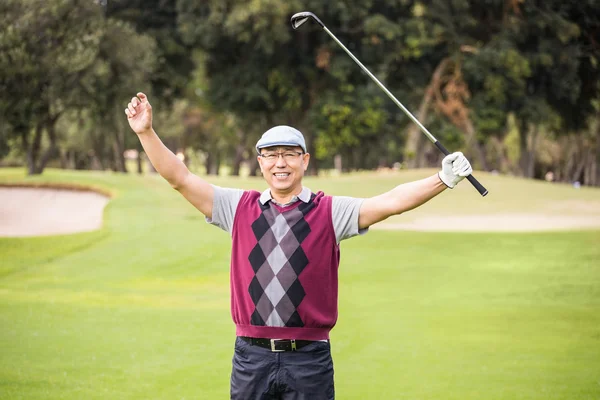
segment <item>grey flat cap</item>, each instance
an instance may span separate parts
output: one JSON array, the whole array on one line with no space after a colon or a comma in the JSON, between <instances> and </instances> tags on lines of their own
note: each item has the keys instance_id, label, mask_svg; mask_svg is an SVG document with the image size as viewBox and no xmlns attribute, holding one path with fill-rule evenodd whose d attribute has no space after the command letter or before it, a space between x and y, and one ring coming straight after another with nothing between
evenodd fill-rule
<instances>
[{"instance_id":1,"label":"grey flat cap","mask_svg":"<svg viewBox=\"0 0 600 400\"><path fill-rule=\"evenodd\" d=\"M293 127L282 125L278 125L266 131L259 140L256 145L256 150L260 155L260 149L263 148L275 146L298 146L302 148L305 153L307 152L305 140L303 134Z\"/></svg>"}]
</instances>

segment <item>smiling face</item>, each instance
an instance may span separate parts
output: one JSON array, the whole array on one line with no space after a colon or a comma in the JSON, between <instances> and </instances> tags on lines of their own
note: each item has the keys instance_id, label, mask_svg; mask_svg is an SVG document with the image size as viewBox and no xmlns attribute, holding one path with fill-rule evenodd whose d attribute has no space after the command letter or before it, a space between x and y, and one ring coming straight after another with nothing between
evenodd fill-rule
<instances>
[{"instance_id":1,"label":"smiling face","mask_svg":"<svg viewBox=\"0 0 600 400\"><path fill-rule=\"evenodd\" d=\"M277 201L279 197L287 198L300 193L302 187L301 180L308 166L310 157L309 153L304 153L301 147L274 146L261 149L258 159L261 171L271 190L271 194Z\"/></svg>"}]
</instances>

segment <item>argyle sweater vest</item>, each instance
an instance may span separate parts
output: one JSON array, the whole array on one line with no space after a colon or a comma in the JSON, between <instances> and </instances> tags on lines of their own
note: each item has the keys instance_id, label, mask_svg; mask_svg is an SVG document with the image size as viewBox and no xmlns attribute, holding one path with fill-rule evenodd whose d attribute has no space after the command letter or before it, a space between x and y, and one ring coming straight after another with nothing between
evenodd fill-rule
<instances>
[{"instance_id":1,"label":"argyle sweater vest","mask_svg":"<svg viewBox=\"0 0 600 400\"><path fill-rule=\"evenodd\" d=\"M289 206L281 207L269 200L264 206L259 201L260 193L255 191L245 191L239 203L235 215L232 233L232 254L230 274L231 296L231 312L238 336L285 339L322 340L329 338L329 332L335 325L337 318L339 247L336 241L332 220L332 198L320 192L312 195L308 203L298 201Z\"/></svg>"}]
</instances>

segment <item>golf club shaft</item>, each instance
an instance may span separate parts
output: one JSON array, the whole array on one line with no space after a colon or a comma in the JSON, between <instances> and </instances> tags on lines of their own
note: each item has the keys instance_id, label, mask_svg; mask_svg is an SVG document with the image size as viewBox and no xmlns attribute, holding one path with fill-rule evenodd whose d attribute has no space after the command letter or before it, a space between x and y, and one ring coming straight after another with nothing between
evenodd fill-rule
<instances>
[{"instance_id":1,"label":"golf club shaft","mask_svg":"<svg viewBox=\"0 0 600 400\"><path fill-rule=\"evenodd\" d=\"M426 127L422 125L418 119L389 91L362 63L358 60L342 42L338 40L336 36L325 26L323 28L336 42L361 68L388 96L420 129L428 138L433 143L437 142L437 139L428 131Z\"/></svg>"},{"instance_id":2,"label":"golf club shaft","mask_svg":"<svg viewBox=\"0 0 600 400\"><path fill-rule=\"evenodd\" d=\"M320 19L310 12L296 13L292 18L292 25L295 30L304 23L309 18L313 18L325 31L361 68L387 95L419 128L427 137L444 155L451 154L427 129L395 96L361 63L343 43L324 25ZM488 192L486 188L472 175L465 177L477 190L482 196L486 196ZM297 23L293 21L298 17Z\"/></svg>"}]
</instances>

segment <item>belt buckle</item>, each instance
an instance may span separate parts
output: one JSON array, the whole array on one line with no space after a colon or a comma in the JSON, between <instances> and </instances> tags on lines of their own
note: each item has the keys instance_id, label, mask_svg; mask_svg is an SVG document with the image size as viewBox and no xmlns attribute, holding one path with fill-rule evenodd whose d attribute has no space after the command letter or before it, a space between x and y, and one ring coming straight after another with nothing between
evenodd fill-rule
<instances>
[{"instance_id":1,"label":"belt buckle","mask_svg":"<svg viewBox=\"0 0 600 400\"><path fill-rule=\"evenodd\" d=\"M270 339L271 349L272 352L282 352L286 350L276 349L275 347L276 343L276 339Z\"/></svg>"},{"instance_id":2,"label":"belt buckle","mask_svg":"<svg viewBox=\"0 0 600 400\"><path fill-rule=\"evenodd\" d=\"M271 349L272 352L283 352L287 350L281 349L276 349L276 341L279 341L276 339L270 339ZM291 351L296 351L296 341L293 339L290 340L291 346Z\"/></svg>"}]
</instances>

